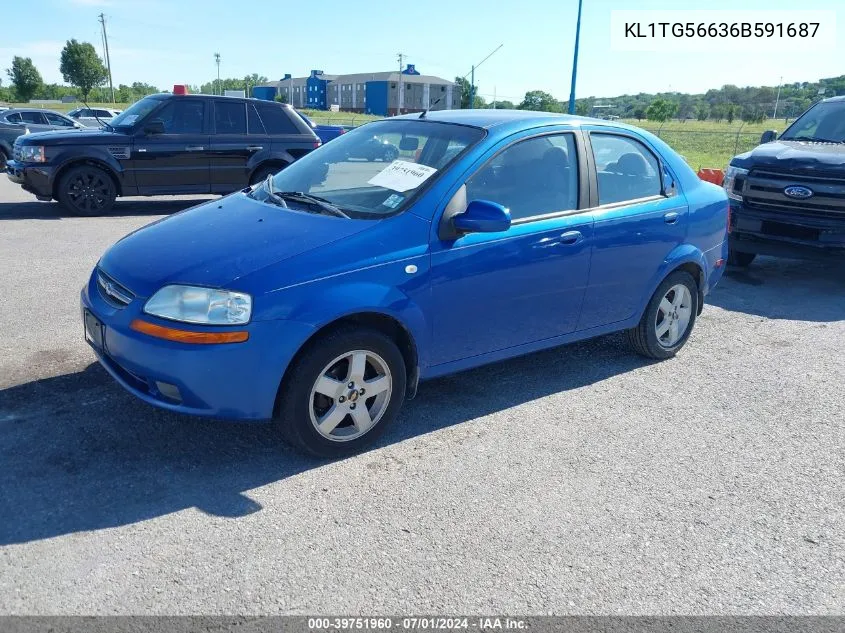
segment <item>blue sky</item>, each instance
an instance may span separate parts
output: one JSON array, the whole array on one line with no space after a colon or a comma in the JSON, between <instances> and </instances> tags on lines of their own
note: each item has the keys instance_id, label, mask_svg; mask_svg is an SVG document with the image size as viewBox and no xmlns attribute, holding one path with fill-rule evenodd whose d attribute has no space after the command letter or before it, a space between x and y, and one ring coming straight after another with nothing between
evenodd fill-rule
<instances>
[{"instance_id":1,"label":"blue sky","mask_svg":"<svg viewBox=\"0 0 845 633\"><path fill-rule=\"evenodd\" d=\"M577 0L417 0L412 3L377 3L322 0L318 2L265 0L42 0L34 5L20 4L16 11L3 11L0 69L9 67L13 55L31 56L47 82L60 82L58 54L69 37L87 41L102 49L97 13L104 12L107 18L114 84L144 81L168 89L175 83L200 84L215 77L213 52L222 53L221 76L242 76L255 72L276 80L288 71L299 77L315 67L330 73L372 72L397 68L397 53L402 51L421 72L451 79L466 72L499 44L505 45L475 73L480 94L518 101L527 90L542 89L561 99L568 99ZM581 97L670 90L699 92L728 83L746 86L808 80L845 74L845 3L841 0L743 0L741 9L824 9L837 11L837 46L835 53L781 53L741 54L723 52L674 54L658 53L618 53L610 51L610 12L614 9L736 9L740 3L722 0L584 0L577 96Z\"/></svg>"}]
</instances>

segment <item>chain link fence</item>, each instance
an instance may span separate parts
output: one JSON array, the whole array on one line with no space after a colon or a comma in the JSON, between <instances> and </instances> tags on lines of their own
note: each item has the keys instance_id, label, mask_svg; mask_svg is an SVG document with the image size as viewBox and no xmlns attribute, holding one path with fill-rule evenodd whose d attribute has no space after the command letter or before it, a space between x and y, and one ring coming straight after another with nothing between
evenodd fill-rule
<instances>
[{"instance_id":1,"label":"chain link fence","mask_svg":"<svg viewBox=\"0 0 845 633\"><path fill-rule=\"evenodd\" d=\"M660 138L681 155L694 169L705 168L725 168L732 157L755 148L760 142L761 132L743 131L744 124L737 129L723 130L682 130L675 127L668 128L664 125L658 126L640 125Z\"/></svg>"}]
</instances>

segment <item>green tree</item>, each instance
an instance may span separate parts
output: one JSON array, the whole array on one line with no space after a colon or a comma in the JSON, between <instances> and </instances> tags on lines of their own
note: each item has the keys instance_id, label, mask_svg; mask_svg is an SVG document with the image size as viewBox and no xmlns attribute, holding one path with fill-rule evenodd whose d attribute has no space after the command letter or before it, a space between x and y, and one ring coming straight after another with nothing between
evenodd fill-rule
<instances>
[{"instance_id":1,"label":"green tree","mask_svg":"<svg viewBox=\"0 0 845 633\"><path fill-rule=\"evenodd\" d=\"M511 101L507 100L497 100L495 103L495 109L515 109L516 106ZM489 107L493 107L493 103Z\"/></svg>"},{"instance_id":2,"label":"green tree","mask_svg":"<svg viewBox=\"0 0 845 633\"><path fill-rule=\"evenodd\" d=\"M646 108L642 106L637 106L633 112L633 116L640 122L646 115Z\"/></svg>"},{"instance_id":3,"label":"green tree","mask_svg":"<svg viewBox=\"0 0 845 633\"><path fill-rule=\"evenodd\" d=\"M706 103L702 103L697 106L696 111L696 116L699 121L705 121L709 116L710 112L710 108Z\"/></svg>"},{"instance_id":4,"label":"green tree","mask_svg":"<svg viewBox=\"0 0 845 633\"><path fill-rule=\"evenodd\" d=\"M518 109L525 110L543 111L550 112L562 112L561 104L549 93L539 90L534 90L526 92L524 99L517 107Z\"/></svg>"},{"instance_id":5,"label":"green tree","mask_svg":"<svg viewBox=\"0 0 845 633\"><path fill-rule=\"evenodd\" d=\"M471 87L470 83L466 78L460 77L456 77L454 81L455 85L454 89L459 91L461 96L460 109L468 109L470 106L469 102Z\"/></svg>"},{"instance_id":6,"label":"green tree","mask_svg":"<svg viewBox=\"0 0 845 633\"><path fill-rule=\"evenodd\" d=\"M79 89L83 100L87 100L92 88L99 86L104 83L107 78L107 71L92 44L71 39L66 44L61 54L60 69L65 81Z\"/></svg>"},{"instance_id":7,"label":"green tree","mask_svg":"<svg viewBox=\"0 0 845 633\"><path fill-rule=\"evenodd\" d=\"M30 100L41 87L44 84L41 76L30 58L26 58L15 56L12 61L11 67L6 70L7 74L13 85L16 96L19 101L26 102Z\"/></svg>"},{"instance_id":8,"label":"green tree","mask_svg":"<svg viewBox=\"0 0 845 633\"><path fill-rule=\"evenodd\" d=\"M732 124L734 120L736 113L738 107L733 104L728 104L725 108L725 116L729 124Z\"/></svg>"},{"instance_id":9,"label":"green tree","mask_svg":"<svg viewBox=\"0 0 845 633\"><path fill-rule=\"evenodd\" d=\"M663 99L658 98L651 103L646 109L646 119L654 121L665 121L671 118L676 112L678 107L676 103Z\"/></svg>"}]
</instances>

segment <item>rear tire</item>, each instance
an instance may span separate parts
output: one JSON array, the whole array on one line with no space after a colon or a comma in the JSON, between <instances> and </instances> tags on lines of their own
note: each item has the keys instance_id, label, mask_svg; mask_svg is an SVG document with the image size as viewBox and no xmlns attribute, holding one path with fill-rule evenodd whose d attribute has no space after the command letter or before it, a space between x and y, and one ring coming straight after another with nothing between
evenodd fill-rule
<instances>
[{"instance_id":1,"label":"rear tire","mask_svg":"<svg viewBox=\"0 0 845 633\"><path fill-rule=\"evenodd\" d=\"M0 147L0 172L4 171L9 157L6 152L4 148Z\"/></svg>"},{"instance_id":2,"label":"rear tire","mask_svg":"<svg viewBox=\"0 0 845 633\"><path fill-rule=\"evenodd\" d=\"M406 384L406 369L403 356L393 340L379 331L357 327L341 327L309 344L290 367L280 389L277 424L286 440L300 450L317 457L338 458L359 452L374 442L397 416L405 396Z\"/></svg>"},{"instance_id":3,"label":"rear tire","mask_svg":"<svg viewBox=\"0 0 845 633\"><path fill-rule=\"evenodd\" d=\"M259 167L254 173L250 181L250 185L254 185L261 182L266 179L269 175L277 173L285 167L266 166L268 167Z\"/></svg>"},{"instance_id":4,"label":"rear tire","mask_svg":"<svg viewBox=\"0 0 845 633\"><path fill-rule=\"evenodd\" d=\"M398 150L394 147L390 147L385 150L383 157L383 162L392 162L397 159L399 154Z\"/></svg>"},{"instance_id":5,"label":"rear tire","mask_svg":"<svg viewBox=\"0 0 845 633\"><path fill-rule=\"evenodd\" d=\"M730 265L740 267L749 267L756 257L756 253L751 253L739 251L729 248L728 263Z\"/></svg>"},{"instance_id":6,"label":"rear tire","mask_svg":"<svg viewBox=\"0 0 845 633\"><path fill-rule=\"evenodd\" d=\"M643 356L659 360L671 358L681 349L688 339L693 329L698 311L699 289L692 275L684 271L676 271L671 274L660 284L648 304L637 327L626 331L627 341L634 351Z\"/></svg>"},{"instance_id":7,"label":"rear tire","mask_svg":"<svg viewBox=\"0 0 845 633\"><path fill-rule=\"evenodd\" d=\"M110 212L117 196L116 186L111 176L105 170L89 165L81 165L70 169L61 176L57 189L57 199L63 207L73 214L83 216L97 216Z\"/></svg>"}]
</instances>

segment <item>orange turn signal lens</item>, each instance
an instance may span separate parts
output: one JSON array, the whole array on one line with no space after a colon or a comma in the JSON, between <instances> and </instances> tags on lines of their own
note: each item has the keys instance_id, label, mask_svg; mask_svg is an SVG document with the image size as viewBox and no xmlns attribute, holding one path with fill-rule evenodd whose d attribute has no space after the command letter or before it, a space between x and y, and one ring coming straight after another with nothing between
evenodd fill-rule
<instances>
[{"instance_id":1,"label":"orange turn signal lens","mask_svg":"<svg viewBox=\"0 0 845 633\"><path fill-rule=\"evenodd\" d=\"M249 333L245 331L201 332L189 331L157 325L135 318L130 325L131 329L150 336L176 342L195 344L213 344L236 343L247 341L249 337Z\"/></svg>"}]
</instances>

